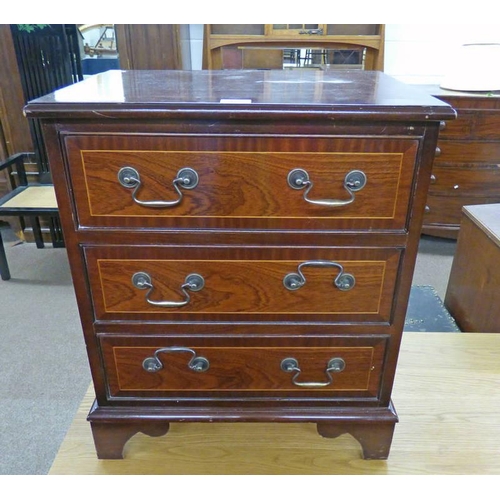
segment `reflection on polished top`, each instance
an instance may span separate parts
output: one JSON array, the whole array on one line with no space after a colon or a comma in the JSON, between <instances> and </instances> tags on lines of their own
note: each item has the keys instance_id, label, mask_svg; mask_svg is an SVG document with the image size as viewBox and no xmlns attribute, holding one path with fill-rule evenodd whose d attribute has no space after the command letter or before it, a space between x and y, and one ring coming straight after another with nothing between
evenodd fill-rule
<instances>
[{"instance_id":1,"label":"reflection on polished top","mask_svg":"<svg viewBox=\"0 0 500 500\"><path fill-rule=\"evenodd\" d=\"M64 109L77 112L89 109L90 104L94 110L137 109L138 104L143 109L154 110L193 107L215 110L240 109L254 110L283 109L296 110L303 109L332 112L339 111L368 111L375 112L388 111L390 107L409 107L418 113L430 114L429 118L436 119L436 113L455 116L448 105L381 72L355 70L347 71L281 70L224 70L218 71L136 70L130 71L112 70L95 76L30 102L26 109L27 115L38 116Z\"/></svg>"}]
</instances>

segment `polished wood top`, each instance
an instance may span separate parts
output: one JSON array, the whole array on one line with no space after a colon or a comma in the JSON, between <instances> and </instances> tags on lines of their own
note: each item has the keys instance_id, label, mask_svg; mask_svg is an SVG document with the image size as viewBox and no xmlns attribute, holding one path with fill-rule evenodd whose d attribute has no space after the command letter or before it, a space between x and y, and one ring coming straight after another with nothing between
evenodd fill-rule
<instances>
[{"instance_id":1,"label":"polished wood top","mask_svg":"<svg viewBox=\"0 0 500 500\"><path fill-rule=\"evenodd\" d=\"M249 118L258 117L274 112L271 117L281 116L277 111L286 112L286 118L295 113L307 111L307 118L312 119L312 112L332 117L347 117L351 119L401 119L406 116L418 120L431 121L454 118L455 113L449 105L411 86L405 84L381 72L352 70L342 71L286 70L261 70L185 71L170 70L160 71L128 71L112 70L95 76L30 102L25 109L27 117L49 117L61 113L75 117L97 118L96 113L101 113L100 118L115 118L134 111L136 116L146 113L149 118L160 113L181 113L187 110L204 110L211 113L239 113L246 112Z\"/></svg>"},{"instance_id":2,"label":"polished wood top","mask_svg":"<svg viewBox=\"0 0 500 500\"><path fill-rule=\"evenodd\" d=\"M284 424L268 423L174 423L166 436L156 439L137 433L125 446L125 460L97 460L89 424L85 419L93 399L93 390L89 390L49 472L54 475L145 474L204 474L208 475L253 474L323 475L342 474L464 474L500 474L500 399L498 389L500 385L500 335L479 333L429 333L413 332L404 334L393 395L400 421L396 427L390 455L387 460L362 460L358 443L348 434L333 440L323 438L316 433L314 424L288 423Z\"/></svg>"}]
</instances>

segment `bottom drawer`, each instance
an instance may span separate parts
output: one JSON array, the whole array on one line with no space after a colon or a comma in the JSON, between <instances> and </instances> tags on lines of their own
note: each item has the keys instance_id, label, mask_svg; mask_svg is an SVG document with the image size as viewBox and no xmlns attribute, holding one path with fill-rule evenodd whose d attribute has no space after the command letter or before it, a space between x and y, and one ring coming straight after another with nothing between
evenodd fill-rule
<instances>
[{"instance_id":1,"label":"bottom drawer","mask_svg":"<svg viewBox=\"0 0 500 500\"><path fill-rule=\"evenodd\" d=\"M209 345L208 339L179 343L156 337L108 336L104 335L100 338L110 398L185 398L278 397L306 397L319 392L330 398L374 397L378 394L387 341L386 337L340 337L321 341L319 346L309 347L284 346L280 347L259 345L225 346Z\"/></svg>"},{"instance_id":2,"label":"bottom drawer","mask_svg":"<svg viewBox=\"0 0 500 500\"><path fill-rule=\"evenodd\" d=\"M462 214L462 206L496 203L500 202L500 196L496 197L481 197L459 196L440 196L428 194L426 212L424 216L424 225L440 224L441 225L460 225Z\"/></svg>"}]
</instances>

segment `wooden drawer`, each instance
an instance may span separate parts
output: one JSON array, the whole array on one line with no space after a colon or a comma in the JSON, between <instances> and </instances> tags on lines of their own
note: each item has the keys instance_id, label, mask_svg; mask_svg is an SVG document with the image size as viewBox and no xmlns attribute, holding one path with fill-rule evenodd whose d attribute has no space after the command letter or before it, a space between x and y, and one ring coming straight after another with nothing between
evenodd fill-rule
<instances>
[{"instance_id":1,"label":"wooden drawer","mask_svg":"<svg viewBox=\"0 0 500 500\"><path fill-rule=\"evenodd\" d=\"M411 139L361 137L247 136L200 136L130 135L119 136L67 136L65 143L80 228L90 227L207 228L250 229L303 229L305 222L309 230L332 229L405 229L407 221L407 213L413 181L414 169L419 142ZM312 186L306 197L307 186L299 190L297 184L289 185L289 173L298 169L306 171ZM345 186L347 174L361 171L366 177L366 185L355 192ZM177 179L187 179L185 168L195 170L198 179L196 187L187 190ZM145 201L160 201L175 202L173 206L160 207L142 206ZM340 206L323 206L314 202L323 201L348 203ZM123 186L119 180L119 172L128 172ZM137 172L123 171L124 166L132 168ZM136 182L137 176L141 184L135 193Z\"/></svg>"},{"instance_id":2,"label":"wooden drawer","mask_svg":"<svg viewBox=\"0 0 500 500\"><path fill-rule=\"evenodd\" d=\"M201 339L183 344L173 343L171 339L158 337L109 336L103 335L100 339L110 398L164 398L187 397L222 398L226 401L239 396L254 397L282 398L307 397L311 395L343 398L356 397L377 397L386 347L386 338L380 336L345 338L330 338L321 342L322 346L308 347L286 346L222 346L212 339L208 346L206 340Z\"/></svg>"},{"instance_id":3,"label":"wooden drawer","mask_svg":"<svg viewBox=\"0 0 500 500\"><path fill-rule=\"evenodd\" d=\"M461 112L456 120L449 120L441 122L439 137L440 139L447 138L462 138L466 139L470 138L473 128L474 124L475 114L473 113Z\"/></svg>"},{"instance_id":4,"label":"wooden drawer","mask_svg":"<svg viewBox=\"0 0 500 500\"><path fill-rule=\"evenodd\" d=\"M478 139L500 139L500 111L494 111L462 110L458 110L458 119L450 121L443 122L440 131L439 137L442 139L448 138L453 139L460 138L465 140Z\"/></svg>"},{"instance_id":5,"label":"wooden drawer","mask_svg":"<svg viewBox=\"0 0 500 500\"><path fill-rule=\"evenodd\" d=\"M500 161L500 141L489 141L441 140L437 143L440 151L435 160L435 165L446 164L476 164L485 163L498 164Z\"/></svg>"},{"instance_id":6,"label":"wooden drawer","mask_svg":"<svg viewBox=\"0 0 500 500\"><path fill-rule=\"evenodd\" d=\"M427 205L424 217L424 225L431 225L435 224L442 225L455 225L458 231L462 215L462 207L468 205L476 205L494 203L499 203L500 193L495 197L454 196L442 196L430 194L427 199Z\"/></svg>"},{"instance_id":7,"label":"wooden drawer","mask_svg":"<svg viewBox=\"0 0 500 500\"><path fill-rule=\"evenodd\" d=\"M500 165L484 165L468 166L444 167L438 164L434 166L432 173L433 176L429 190L430 194L440 194L448 196L461 196L465 195L483 197L500 197Z\"/></svg>"},{"instance_id":8,"label":"wooden drawer","mask_svg":"<svg viewBox=\"0 0 500 500\"><path fill-rule=\"evenodd\" d=\"M308 248L222 247L161 247L131 246L99 247L85 247L85 251L96 320L162 321L166 320L215 321L309 321L313 320L390 322L397 273L400 260L400 249L386 248ZM192 274L202 276L204 283L202 289L193 291L188 282ZM149 285L133 284L134 276L149 280ZM299 267L306 281L301 287L297 286ZM175 304L158 304L167 301Z\"/></svg>"}]
</instances>

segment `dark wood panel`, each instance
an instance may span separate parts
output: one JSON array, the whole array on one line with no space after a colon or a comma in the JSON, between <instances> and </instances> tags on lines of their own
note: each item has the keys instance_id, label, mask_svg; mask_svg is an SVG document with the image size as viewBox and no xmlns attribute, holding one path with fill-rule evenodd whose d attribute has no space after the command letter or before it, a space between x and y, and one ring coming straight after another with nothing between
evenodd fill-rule
<instances>
[{"instance_id":1,"label":"dark wood panel","mask_svg":"<svg viewBox=\"0 0 500 500\"><path fill-rule=\"evenodd\" d=\"M225 118L232 122L242 120L284 120L301 119L305 125L320 119L341 119L366 124L383 120L390 122L405 122L408 127L418 123L430 123L436 120L454 119L455 113L450 106L423 92L414 92L411 87L381 72L371 71L358 71L355 78L342 71L302 71L298 79L296 72L279 70L231 71L158 71L137 71L107 72L105 77L89 79L81 85L32 101L26 109L27 116L49 117L58 110L71 113L73 119L82 118L96 120L101 112L101 118L144 119L180 118L183 114L191 119L204 117L216 123L216 118ZM232 101L244 98L242 103ZM395 114L395 102L398 108Z\"/></svg>"},{"instance_id":2,"label":"dark wood panel","mask_svg":"<svg viewBox=\"0 0 500 500\"><path fill-rule=\"evenodd\" d=\"M245 249L208 247L194 248L116 247L112 249L89 247L86 252L95 309L97 319L119 319L148 320L189 318L199 320L215 321L224 318L230 321L260 319L270 321L281 318L297 322L310 321L321 316L330 321L359 321L363 319L389 322L391 318L392 302L400 254L396 249L281 249L251 248ZM192 300L187 304L175 307L163 307L146 302L147 289L142 291L133 285L132 278L138 271L150 275L154 290L148 297L153 301L184 302L186 298L181 289L186 277L194 272L206 280L203 290L188 293ZM326 267L316 264L307 265L302 269L306 282L302 288L292 291L285 288L283 279L290 273L296 273L300 263L317 261L341 264ZM347 290L337 287L333 282L341 273L341 268L356 279L354 287Z\"/></svg>"},{"instance_id":3,"label":"dark wood panel","mask_svg":"<svg viewBox=\"0 0 500 500\"><path fill-rule=\"evenodd\" d=\"M115 29L121 68L127 70L133 69L142 70L183 69L183 65L181 48L180 25L170 24L115 24Z\"/></svg>"},{"instance_id":4,"label":"dark wood panel","mask_svg":"<svg viewBox=\"0 0 500 500\"><path fill-rule=\"evenodd\" d=\"M482 114L477 117L474 129L474 133L476 137L480 138L489 139L500 139L500 110L494 113L488 113Z\"/></svg>"},{"instance_id":5,"label":"dark wood panel","mask_svg":"<svg viewBox=\"0 0 500 500\"><path fill-rule=\"evenodd\" d=\"M489 93L465 93L448 91L434 87L426 87L426 90L456 108L458 119L453 122L445 121L442 125L438 145L439 149L435 159L433 170L433 182L429 188L428 211L424 217L423 233L441 237L456 238L460 227L461 209L464 204L477 204L494 202L499 200L500 179L498 165L500 161L500 96Z\"/></svg>"},{"instance_id":6,"label":"dark wood panel","mask_svg":"<svg viewBox=\"0 0 500 500\"><path fill-rule=\"evenodd\" d=\"M450 138L459 138L468 139L471 137L474 126L475 117L475 113L465 111L461 111L460 114L456 120L446 120L441 123L439 138L440 140ZM438 140L438 147L440 142Z\"/></svg>"},{"instance_id":7,"label":"dark wood panel","mask_svg":"<svg viewBox=\"0 0 500 500\"><path fill-rule=\"evenodd\" d=\"M134 226L133 216L153 227L240 227L242 217L246 218L246 227L289 228L302 226L300 219L307 218L309 229L345 227L404 229L413 178L413 167L419 144L416 140L373 138L282 137L228 136L213 137L195 136L137 136L134 145L131 136L104 137L67 136L66 143L74 183L79 222L82 226ZM118 180L118 172L126 166L135 168L140 175L141 187L137 195L141 201L154 200L174 201L180 198L172 185L179 169L192 167L199 175L199 185L191 190L183 190L183 201L174 207L154 208L141 206L132 199L132 190L122 186ZM305 190L292 189L287 180L289 172L298 168L306 170L314 186L308 196L312 200L327 200L354 201L343 206L331 207L318 206L303 199ZM346 174L360 170L367 176L366 186L352 196L344 187Z\"/></svg>"},{"instance_id":8,"label":"dark wood panel","mask_svg":"<svg viewBox=\"0 0 500 500\"><path fill-rule=\"evenodd\" d=\"M191 397L258 397L281 397L286 394L290 397L306 396L349 397L376 397L378 390L386 342L380 339L353 339L351 346L348 341L340 339L331 341L332 346L319 348L281 347L242 347L200 346L192 343L182 349L191 349L194 353L184 350L169 351L169 339L145 339L143 343L136 340L133 344L120 337L101 337L101 343L107 371L111 397L175 397L176 393L189 392ZM346 367L338 373L331 372L332 382L324 387L301 387L291 382L296 372L290 373L281 370L281 361L287 358L295 358L302 373L295 380L299 383L307 382L328 383L329 379L326 369L331 358L342 358ZM204 357L208 362L208 370L201 372L193 371L187 366L193 356ZM166 349L156 354L156 358L161 364L162 368L155 372L148 372L143 367L144 360L155 356L156 349Z\"/></svg>"},{"instance_id":9,"label":"dark wood panel","mask_svg":"<svg viewBox=\"0 0 500 500\"><path fill-rule=\"evenodd\" d=\"M33 151L33 147L28 120L23 113L23 108L26 103L22 89L21 80L16 58L10 27L8 24L0 24L0 52L2 55L2 71L0 71L0 87L1 109L0 119L6 147L5 155L8 156L18 152Z\"/></svg>"},{"instance_id":10,"label":"dark wood panel","mask_svg":"<svg viewBox=\"0 0 500 500\"><path fill-rule=\"evenodd\" d=\"M493 198L498 197L500 202L500 169L499 165L469 165L445 167L436 164L433 169L433 176L429 191L430 195L455 196L472 196L488 198Z\"/></svg>"},{"instance_id":11,"label":"dark wood panel","mask_svg":"<svg viewBox=\"0 0 500 500\"><path fill-rule=\"evenodd\" d=\"M470 196L442 196L430 194L427 199L427 205L424 217L424 225L435 224L448 225L452 224L459 228L462 215L462 207L468 205L477 205L491 203L498 203L498 196L494 197Z\"/></svg>"},{"instance_id":12,"label":"dark wood panel","mask_svg":"<svg viewBox=\"0 0 500 500\"><path fill-rule=\"evenodd\" d=\"M462 164L467 162L474 163L494 163L500 161L500 141L469 141L459 140L455 141L441 140L439 142L440 153L436 160L435 165L446 163L458 163Z\"/></svg>"}]
</instances>

